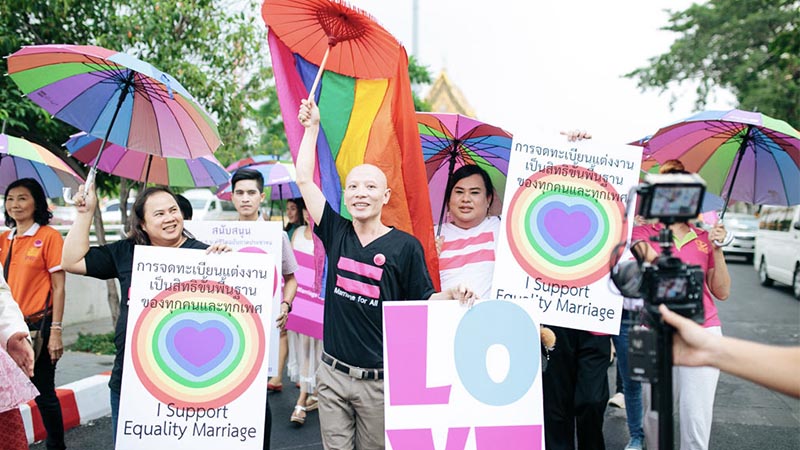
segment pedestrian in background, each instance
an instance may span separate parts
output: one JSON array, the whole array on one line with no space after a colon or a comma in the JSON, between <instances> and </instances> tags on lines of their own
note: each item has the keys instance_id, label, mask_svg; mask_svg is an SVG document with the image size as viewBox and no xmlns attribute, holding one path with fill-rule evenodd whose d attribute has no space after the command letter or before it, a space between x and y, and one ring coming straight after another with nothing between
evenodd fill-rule
<instances>
[{"instance_id":1,"label":"pedestrian in background","mask_svg":"<svg viewBox=\"0 0 800 450\"><path fill-rule=\"evenodd\" d=\"M289 330L287 332L289 344L289 358L287 368L291 381L298 384L300 390L290 421L300 426L304 424L307 413L316 410L318 406L318 399L316 395L316 373L322 354L322 341L306 335ZM294 251L306 254L313 258L314 246L309 214L303 202L296 203L300 208L305 223L310 224L298 226L293 236L292 243Z\"/></svg>"},{"instance_id":2,"label":"pedestrian in background","mask_svg":"<svg viewBox=\"0 0 800 450\"><path fill-rule=\"evenodd\" d=\"M294 273L299 269L286 232L281 232L282 256L281 272L283 276L282 298L280 304L280 310L277 320L277 326L280 330L279 352L277 374L268 381L268 390L278 391L282 389L281 379L288 353L288 343L285 326L297 289L297 283ZM242 168L235 172L231 181L232 201L237 212L239 221L265 221L259 211L260 205L265 199L263 175L256 170ZM267 397L265 419L265 429L263 449L268 450L270 446L272 418L272 414L268 395ZM279 383L280 388L275 387L275 382Z\"/></svg>"},{"instance_id":3,"label":"pedestrian in background","mask_svg":"<svg viewBox=\"0 0 800 450\"><path fill-rule=\"evenodd\" d=\"M307 224L302 212L305 208L304 202L302 198L288 199L286 205L287 223L284 229L291 241L292 238L295 231L300 227Z\"/></svg>"},{"instance_id":4,"label":"pedestrian in background","mask_svg":"<svg viewBox=\"0 0 800 450\"><path fill-rule=\"evenodd\" d=\"M41 394L35 398L47 433L46 444L48 450L66 449L61 405L55 391L55 372L57 363L63 354L62 329L65 294L65 275L61 265L63 240L59 232L48 225L52 217L43 188L37 181L31 178L23 178L10 183L5 193L5 225L12 229L0 235L0 260L3 264L4 276L32 334L40 333L40 350L37 355L31 380Z\"/></svg>"}]
</instances>

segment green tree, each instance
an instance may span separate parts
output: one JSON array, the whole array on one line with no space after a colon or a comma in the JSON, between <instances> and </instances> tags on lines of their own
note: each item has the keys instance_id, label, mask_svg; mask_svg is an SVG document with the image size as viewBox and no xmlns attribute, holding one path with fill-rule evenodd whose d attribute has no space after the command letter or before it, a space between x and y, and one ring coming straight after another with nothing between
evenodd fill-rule
<instances>
[{"instance_id":1,"label":"green tree","mask_svg":"<svg viewBox=\"0 0 800 450\"><path fill-rule=\"evenodd\" d=\"M288 161L292 160L285 134L283 121L282 117L276 89L273 83L265 92L265 100L257 110L257 115L256 122L260 131L259 154L263 154L277 156L280 160Z\"/></svg>"},{"instance_id":2,"label":"green tree","mask_svg":"<svg viewBox=\"0 0 800 450\"><path fill-rule=\"evenodd\" d=\"M409 75L411 83L416 86L423 85L429 85L432 81L432 77L428 66L422 65L415 56L411 55L409 57ZM427 102L419 98L416 92L412 92L416 112L417 111L430 111L431 107Z\"/></svg>"},{"instance_id":3,"label":"green tree","mask_svg":"<svg viewBox=\"0 0 800 450\"><path fill-rule=\"evenodd\" d=\"M716 87L728 89L736 96L740 109L756 110L788 122L796 127L800 122L800 2L788 0L711 0L702 4L694 4L684 11L670 11L669 25L663 28L680 34L668 52L650 59L649 66L636 69L624 76L638 80L641 89L656 88L666 92L673 83L693 81L698 83L696 105L699 110L703 108L711 91Z\"/></svg>"},{"instance_id":4,"label":"green tree","mask_svg":"<svg viewBox=\"0 0 800 450\"><path fill-rule=\"evenodd\" d=\"M172 75L181 82L217 121L223 144L215 155L225 165L255 150L258 140L251 122L257 115L252 105L262 101L269 86L272 74L267 62L266 29L259 17L244 13L259 10L259 3L253 0L245 1L236 11L229 1L220 0L128 0L126 6L119 8L114 16L115 28L122 32L123 41L120 46L130 53Z\"/></svg>"},{"instance_id":5,"label":"green tree","mask_svg":"<svg viewBox=\"0 0 800 450\"><path fill-rule=\"evenodd\" d=\"M249 13L260 9L257 0L232 3L228 0L128 0L124 2L109 0L3 0L0 4L0 53L7 56L25 45L54 44L97 45L129 53L174 76L217 121L223 143L216 155L224 164L252 152L258 142L253 123L257 112L251 105L258 103L267 97L271 75L267 61L266 30L258 16ZM25 98L9 77L0 77L0 120L7 120L6 131L38 143L69 162L80 172L85 172L73 159L67 156L61 146L76 129L53 118L42 108ZM122 185L121 203L127 201L126 184L101 174L97 182L101 192L115 191ZM102 243L102 221L97 213L95 219L96 232ZM109 302L115 319L117 300L112 301L110 293ZM0 59L0 72L7 73L6 59Z\"/></svg>"}]
</instances>

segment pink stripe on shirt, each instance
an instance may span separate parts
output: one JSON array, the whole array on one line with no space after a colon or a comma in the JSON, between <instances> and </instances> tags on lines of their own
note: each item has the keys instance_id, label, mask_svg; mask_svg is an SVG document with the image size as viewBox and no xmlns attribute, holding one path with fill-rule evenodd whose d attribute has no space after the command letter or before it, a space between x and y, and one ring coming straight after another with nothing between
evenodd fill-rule
<instances>
[{"instance_id":1,"label":"pink stripe on shirt","mask_svg":"<svg viewBox=\"0 0 800 450\"><path fill-rule=\"evenodd\" d=\"M485 232L473 237L464 238L445 242L442 247L442 252L449 251L460 250L469 246L474 246L494 242L494 233L490 232Z\"/></svg>"},{"instance_id":2,"label":"pink stripe on shirt","mask_svg":"<svg viewBox=\"0 0 800 450\"><path fill-rule=\"evenodd\" d=\"M459 255L447 258L440 258L440 270L451 269L456 269L464 266L468 264L493 261L495 260L495 254L494 250L488 250L484 249L463 255Z\"/></svg>"},{"instance_id":3,"label":"pink stripe on shirt","mask_svg":"<svg viewBox=\"0 0 800 450\"><path fill-rule=\"evenodd\" d=\"M383 269L363 263L344 257L340 257L337 266L338 269L348 271L377 281L381 281Z\"/></svg>"},{"instance_id":4,"label":"pink stripe on shirt","mask_svg":"<svg viewBox=\"0 0 800 450\"><path fill-rule=\"evenodd\" d=\"M380 297L380 291L379 286L372 285L362 282L344 277L340 275L337 275L336 286L349 292L376 299Z\"/></svg>"}]
</instances>

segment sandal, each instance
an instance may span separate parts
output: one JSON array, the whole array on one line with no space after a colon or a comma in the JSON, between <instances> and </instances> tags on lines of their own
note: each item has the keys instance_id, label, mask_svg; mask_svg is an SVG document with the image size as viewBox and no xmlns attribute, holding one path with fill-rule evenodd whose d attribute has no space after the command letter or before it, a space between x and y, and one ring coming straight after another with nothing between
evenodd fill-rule
<instances>
[{"instance_id":1,"label":"sandal","mask_svg":"<svg viewBox=\"0 0 800 450\"><path fill-rule=\"evenodd\" d=\"M318 398L315 396L311 395L307 398L306 402L305 407L308 412L314 411L318 409L319 405Z\"/></svg>"},{"instance_id":2,"label":"sandal","mask_svg":"<svg viewBox=\"0 0 800 450\"><path fill-rule=\"evenodd\" d=\"M294 423L298 426L302 426L305 422L306 418L305 417L306 407L299 405L295 405L294 410L290 418L290 422ZM298 415L302 412L304 415L302 416Z\"/></svg>"}]
</instances>

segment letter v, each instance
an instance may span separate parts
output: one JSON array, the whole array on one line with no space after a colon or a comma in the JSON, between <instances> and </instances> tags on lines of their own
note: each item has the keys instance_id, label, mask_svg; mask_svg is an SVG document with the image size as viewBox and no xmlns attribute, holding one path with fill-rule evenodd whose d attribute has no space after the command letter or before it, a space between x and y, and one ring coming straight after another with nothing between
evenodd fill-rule
<instances>
[{"instance_id":1,"label":"letter v","mask_svg":"<svg viewBox=\"0 0 800 450\"><path fill-rule=\"evenodd\" d=\"M404 429L400 430L387 430L386 433L391 446L395 450L435 450L432 433L431 429ZM465 447L470 428L449 428L445 450L463 450Z\"/></svg>"}]
</instances>

